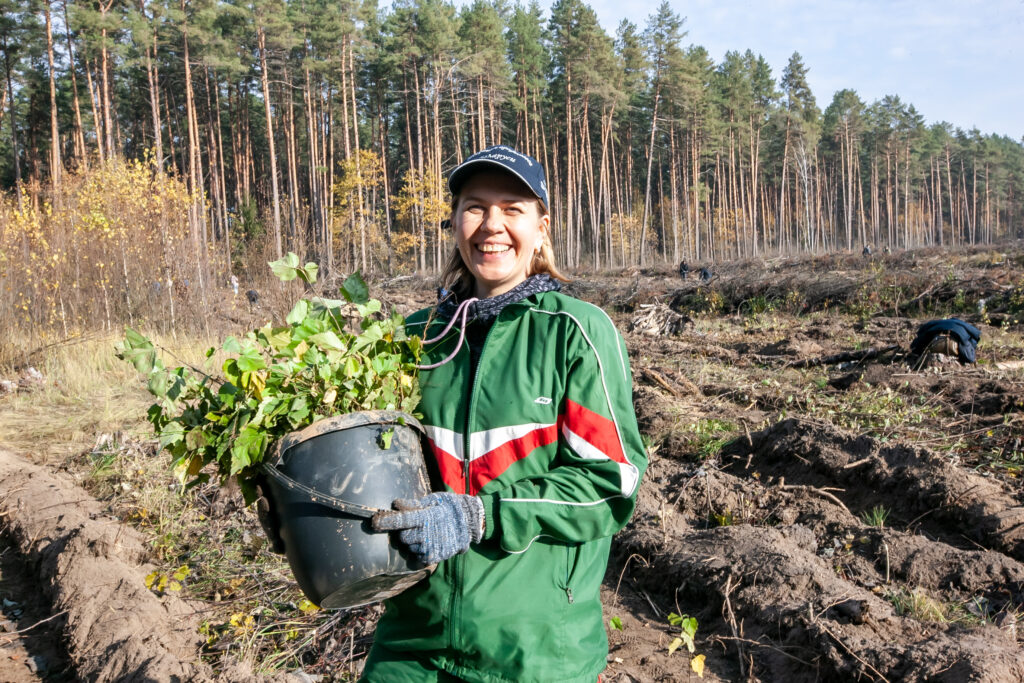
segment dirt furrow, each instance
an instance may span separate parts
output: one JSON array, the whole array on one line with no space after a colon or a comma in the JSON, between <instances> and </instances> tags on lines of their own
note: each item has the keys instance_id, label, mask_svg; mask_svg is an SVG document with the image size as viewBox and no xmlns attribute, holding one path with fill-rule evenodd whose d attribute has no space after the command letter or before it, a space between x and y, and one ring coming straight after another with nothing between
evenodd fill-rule
<instances>
[{"instance_id":1,"label":"dirt furrow","mask_svg":"<svg viewBox=\"0 0 1024 683\"><path fill-rule=\"evenodd\" d=\"M188 603L172 595L159 597L145 588L144 577L152 567L145 564L148 552L141 534L104 516L100 504L65 475L54 474L8 452L0 450L0 506L6 526L24 557L36 568L38 579L55 613L64 613L64 637L69 657L79 679L93 681L213 681L213 672L199 660L201 640L197 632L197 613ZM268 680L241 666L217 678L223 681Z\"/></svg>"},{"instance_id":2,"label":"dirt furrow","mask_svg":"<svg viewBox=\"0 0 1024 683\"><path fill-rule=\"evenodd\" d=\"M658 512L650 509L616 541L619 557L637 554L647 560L630 571L635 581L670 601L682 594L689 603L708 603L705 615L723 614L710 628L720 632L742 627L744 639L805 649L785 652L760 649L754 659L755 673L767 680L806 681L826 679L912 681L1006 681L1024 678L1024 666L1014 639L992 625L968 633L895 615L890 602L838 576L830 562L818 556L818 543L812 531L800 525L764 529L747 525L730 526L674 536L668 543L655 522Z\"/></svg>"},{"instance_id":3,"label":"dirt furrow","mask_svg":"<svg viewBox=\"0 0 1024 683\"><path fill-rule=\"evenodd\" d=\"M1016 496L997 480L966 471L925 448L898 444L884 444L867 436L857 437L827 424L786 419L752 436L753 446L740 442L725 452L725 456L737 456L732 462L745 461L752 453L752 463L761 473L792 484L808 485L819 489L840 488L837 494L852 511L865 511L878 504L893 510L897 519L907 526L921 525L957 545L957 536L1024 560L1024 507Z\"/></svg>"}]
</instances>

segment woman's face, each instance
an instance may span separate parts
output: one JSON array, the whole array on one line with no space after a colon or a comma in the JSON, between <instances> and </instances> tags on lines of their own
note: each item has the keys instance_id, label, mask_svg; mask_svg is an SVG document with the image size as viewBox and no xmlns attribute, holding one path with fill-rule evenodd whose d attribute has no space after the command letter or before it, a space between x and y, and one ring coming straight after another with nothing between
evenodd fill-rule
<instances>
[{"instance_id":1,"label":"woman's face","mask_svg":"<svg viewBox=\"0 0 1024 683\"><path fill-rule=\"evenodd\" d=\"M537 198L515 176L499 171L483 171L470 177L461 188L453 217L456 240L462 259L475 278L476 286L475 296L482 298L493 296L509 291L527 278L532 260L546 233L550 220L549 216L541 214Z\"/></svg>"}]
</instances>

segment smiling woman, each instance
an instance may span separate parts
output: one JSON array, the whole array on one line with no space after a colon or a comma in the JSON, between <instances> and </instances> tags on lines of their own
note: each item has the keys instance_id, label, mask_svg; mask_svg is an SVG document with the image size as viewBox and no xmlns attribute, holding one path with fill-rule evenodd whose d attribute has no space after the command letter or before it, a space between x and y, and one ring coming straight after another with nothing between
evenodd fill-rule
<instances>
[{"instance_id":1,"label":"smiling woman","mask_svg":"<svg viewBox=\"0 0 1024 683\"><path fill-rule=\"evenodd\" d=\"M371 523L425 564L437 564L437 570L414 587L388 600L363 672L363 681L552 681L594 683L605 666L608 648L599 589L607 566L612 535L628 522L647 460L633 412L631 378L624 342L603 310L559 292L565 279L554 266L544 173L538 161L503 145L477 152L451 173L452 221L457 244L443 277L439 303L407 318L407 331L425 338L419 410L427 436L433 493L418 500L394 500L394 510L378 513Z\"/></svg>"},{"instance_id":2,"label":"smiling woman","mask_svg":"<svg viewBox=\"0 0 1024 683\"><path fill-rule=\"evenodd\" d=\"M550 238L547 188L542 168L536 160L504 146L495 146L474 154L451 174L448 184L453 196L452 216L456 245L441 277L442 286L462 298L473 296L481 299L505 293L532 275L542 273L564 282L568 280L556 269Z\"/></svg>"}]
</instances>

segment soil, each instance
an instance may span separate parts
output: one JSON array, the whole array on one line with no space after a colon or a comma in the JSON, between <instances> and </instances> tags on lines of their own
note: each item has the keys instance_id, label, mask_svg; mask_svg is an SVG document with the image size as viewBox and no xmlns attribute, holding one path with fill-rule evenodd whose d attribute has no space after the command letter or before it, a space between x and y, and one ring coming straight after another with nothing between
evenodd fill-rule
<instances>
[{"instance_id":1,"label":"soil","mask_svg":"<svg viewBox=\"0 0 1024 683\"><path fill-rule=\"evenodd\" d=\"M62 615L53 615L49 603L41 594L32 571L14 543L4 535L0 535L0 599L3 605L0 620L0 680L12 683L27 683L46 681L55 683L75 680L76 676L62 645Z\"/></svg>"},{"instance_id":2,"label":"soil","mask_svg":"<svg viewBox=\"0 0 1024 683\"><path fill-rule=\"evenodd\" d=\"M668 648L680 629L669 622L672 613L698 619L695 654L704 656L704 680L716 681L1024 681L1024 513L1024 377L1017 362L1024 358L1024 246L1000 250L918 251L866 259L849 255L720 264L710 286L680 280L669 268L580 276L566 290L607 309L626 339L633 368L637 418L652 450L633 520L616 538L603 592L610 647L605 682L698 680L686 648ZM244 663L214 671L198 657L200 603L145 590L142 577L153 568L143 533L113 520L71 477L0 452L0 508L6 528L0 548L0 593L19 603L20 619L5 609L4 618L20 630L53 616L0 650L0 680L254 680ZM907 349L922 321L955 315L981 327L980 364L966 367L947 357L908 358ZM360 632L323 629L323 648L364 653L379 609L370 607L355 614ZM428 303L433 288L423 281L408 278L384 284L385 298L404 313ZM307 671L326 680L346 680L360 668L351 658L343 675L327 655ZM32 673L24 663L42 656L46 669Z\"/></svg>"}]
</instances>

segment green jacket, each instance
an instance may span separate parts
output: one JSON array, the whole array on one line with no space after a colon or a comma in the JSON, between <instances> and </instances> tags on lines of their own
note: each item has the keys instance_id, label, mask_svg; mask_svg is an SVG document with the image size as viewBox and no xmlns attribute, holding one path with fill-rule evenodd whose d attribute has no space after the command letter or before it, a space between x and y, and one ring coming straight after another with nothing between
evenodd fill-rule
<instances>
[{"instance_id":1,"label":"green jacket","mask_svg":"<svg viewBox=\"0 0 1024 683\"><path fill-rule=\"evenodd\" d=\"M647 463L632 405L631 377L625 345L608 316L599 308L557 292L544 292L508 305L496 319L481 350L475 379L470 387L469 348L464 345L450 362L420 375L423 420L441 479L448 490L480 496L486 515L484 539L466 552L441 563L431 577L389 601L376 632L377 643L394 651L421 652L424 659L467 681L575 681L594 683L606 665L607 647L599 590L607 565L612 535L624 526L633 512L638 485ZM442 360L454 350L459 338L457 323L444 339L427 347L426 364ZM445 321L431 321L424 335L431 308L409 317L408 331L428 338L439 333Z\"/></svg>"}]
</instances>

